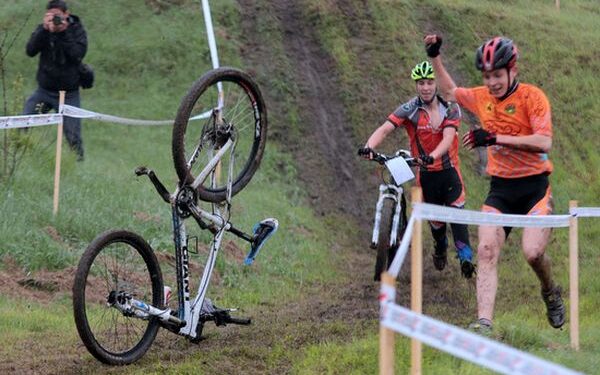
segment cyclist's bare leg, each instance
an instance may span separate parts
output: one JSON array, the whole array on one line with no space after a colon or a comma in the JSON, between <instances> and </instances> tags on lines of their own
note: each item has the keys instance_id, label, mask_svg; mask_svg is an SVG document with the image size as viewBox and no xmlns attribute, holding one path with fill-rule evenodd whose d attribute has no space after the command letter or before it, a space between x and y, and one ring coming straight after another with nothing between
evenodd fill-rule
<instances>
[{"instance_id":1,"label":"cyclist's bare leg","mask_svg":"<svg viewBox=\"0 0 600 375\"><path fill-rule=\"evenodd\" d=\"M549 256L545 254L545 249L549 241L551 230L550 228L524 228L522 240L523 252L527 261L536 274L540 281L543 290L550 290L553 286L551 271L551 262Z\"/></svg>"},{"instance_id":2,"label":"cyclist's bare leg","mask_svg":"<svg viewBox=\"0 0 600 375\"><path fill-rule=\"evenodd\" d=\"M480 226L478 230L479 243L477 251L478 256L477 291L478 318L484 318L492 321L496 293L498 284L497 267L500 251L505 241L505 233L502 227L496 226Z\"/></svg>"}]
</instances>

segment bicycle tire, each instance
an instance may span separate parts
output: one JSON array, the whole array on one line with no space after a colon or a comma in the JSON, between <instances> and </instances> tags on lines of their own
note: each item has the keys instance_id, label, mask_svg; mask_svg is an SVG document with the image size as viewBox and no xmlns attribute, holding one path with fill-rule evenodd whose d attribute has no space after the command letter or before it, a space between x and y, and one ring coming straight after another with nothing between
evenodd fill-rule
<instances>
[{"instance_id":1,"label":"bicycle tire","mask_svg":"<svg viewBox=\"0 0 600 375\"><path fill-rule=\"evenodd\" d=\"M134 362L144 355L155 339L159 326L159 320L155 317L145 320L139 318L126 316L116 308L107 306L107 298L111 291L126 291L147 303L151 300L154 307L163 307L163 282L159 263L150 245L139 235L123 230L112 230L103 233L93 240L83 254L78 265L73 286L73 307L75 322L79 336L90 353L101 362L111 365L126 365Z\"/></svg>"},{"instance_id":2,"label":"bicycle tire","mask_svg":"<svg viewBox=\"0 0 600 375\"><path fill-rule=\"evenodd\" d=\"M390 236L392 228L392 224L395 207L395 202L390 199L384 199L381 214L381 219L379 225L379 234L376 248L377 252L374 275L374 280L379 282L382 273L387 270L388 262L388 258L391 246L390 245Z\"/></svg>"},{"instance_id":3,"label":"bicycle tire","mask_svg":"<svg viewBox=\"0 0 600 375\"><path fill-rule=\"evenodd\" d=\"M261 93L258 86L249 75L242 71L231 67L222 67L208 72L196 81L182 100L175 119L172 137L172 152L174 164L181 186L192 183L220 145L211 138L206 136L216 120L211 116L206 119L189 121L193 118L212 113L217 106L218 94L218 87L222 87L223 103L221 114L227 123L232 125L237 135L237 141L234 155L235 159L232 186L232 196L242 190L249 182L258 168L263 156L267 135L267 110ZM199 200L217 203L227 199L227 190L226 181L211 182L209 178L197 188ZM227 166L231 156L226 153L221 160L223 165ZM201 152L195 152L200 145Z\"/></svg>"}]
</instances>

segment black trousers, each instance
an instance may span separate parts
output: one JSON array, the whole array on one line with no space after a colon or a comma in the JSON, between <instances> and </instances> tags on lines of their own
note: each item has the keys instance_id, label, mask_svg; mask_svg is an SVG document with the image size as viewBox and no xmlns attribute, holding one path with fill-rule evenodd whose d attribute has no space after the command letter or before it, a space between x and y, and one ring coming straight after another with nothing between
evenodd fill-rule
<instances>
[{"instance_id":1,"label":"black trousers","mask_svg":"<svg viewBox=\"0 0 600 375\"><path fill-rule=\"evenodd\" d=\"M440 171L420 171L419 179L423 193L423 198L424 202L439 205L460 208L464 207L463 193L464 189L461 177L455 168L450 168ZM471 248L467 226L468 225L452 223L450 224L455 245L458 251L467 246ZM446 223L436 222L430 222L431 231L434 239L438 244L442 243L446 241Z\"/></svg>"},{"instance_id":2,"label":"black trousers","mask_svg":"<svg viewBox=\"0 0 600 375\"><path fill-rule=\"evenodd\" d=\"M24 106L23 115L48 113L52 109L58 112L59 106L59 92L48 90L38 87L26 101ZM70 146L77 154L79 158L83 158L84 152L83 143L81 135L81 119L69 117L65 116L63 123L65 136ZM65 98L65 104L80 108L80 95L79 90L66 91Z\"/></svg>"}]
</instances>

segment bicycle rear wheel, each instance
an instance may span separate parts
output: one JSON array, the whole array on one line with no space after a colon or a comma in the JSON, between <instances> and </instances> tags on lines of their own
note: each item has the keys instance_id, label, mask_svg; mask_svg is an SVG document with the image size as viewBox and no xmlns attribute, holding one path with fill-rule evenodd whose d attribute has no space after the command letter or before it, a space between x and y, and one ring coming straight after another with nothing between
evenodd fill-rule
<instances>
[{"instance_id":1,"label":"bicycle rear wheel","mask_svg":"<svg viewBox=\"0 0 600 375\"><path fill-rule=\"evenodd\" d=\"M111 294L124 292L139 300L149 303L156 307L161 307L163 303L163 283L159 264L150 245L140 236L124 230L107 231L97 237L88 247L81 258L76 273L73 288L73 307L76 326L80 337L90 353L103 363L114 365L123 365L132 363L144 355L154 340L159 328L159 322L157 318L142 319L134 316L127 316L117 309L107 303Z\"/></svg>"},{"instance_id":2,"label":"bicycle rear wheel","mask_svg":"<svg viewBox=\"0 0 600 375\"><path fill-rule=\"evenodd\" d=\"M267 134L267 114L265 104L257 84L245 73L237 69L225 67L209 71L196 81L182 101L177 113L173 130L172 151L175 168L181 185L191 184L225 142L220 134L225 128L232 134L236 141L234 150L224 154L221 160L222 170L215 172L197 188L199 198L204 201L219 202L226 199L227 191L227 176L229 163L233 162L232 195L236 194L246 186L258 168L264 152Z\"/></svg>"}]
</instances>

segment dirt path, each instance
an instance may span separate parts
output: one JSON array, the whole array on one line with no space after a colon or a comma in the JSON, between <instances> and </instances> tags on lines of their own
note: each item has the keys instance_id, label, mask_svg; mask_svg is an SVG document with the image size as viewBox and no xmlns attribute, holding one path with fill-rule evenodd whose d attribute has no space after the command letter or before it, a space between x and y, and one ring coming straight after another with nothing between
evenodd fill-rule
<instances>
[{"instance_id":1,"label":"dirt path","mask_svg":"<svg viewBox=\"0 0 600 375\"><path fill-rule=\"evenodd\" d=\"M302 11L303 4L297 1L283 0L275 0L270 3L279 24L287 58L294 64L289 76L300 91L294 94L294 100L300 110L300 119L302 126L300 139L289 139L284 135L284 141L290 148L297 163L302 186L307 190L313 207L317 213L324 215L332 213L348 214L351 218L358 218L365 213L368 184L360 184L361 178L356 173L359 160L356 155L356 149L364 140L352 139L352 128L344 116L345 108L338 96L340 91L335 75L335 64L319 44L312 27L306 24ZM244 15L245 35L256 38L248 49L253 52L246 55L251 65L258 66L273 58L267 51L261 51L260 34L256 29L257 2L253 0L240 0ZM285 127L285 123L278 122L283 117L274 115L271 122L277 127ZM273 106L271 113L279 114L276 101L270 101Z\"/></svg>"},{"instance_id":2,"label":"dirt path","mask_svg":"<svg viewBox=\"0 0 600 375\"><path fill-rule=\"evenodd\" d=\"M377 308L375 301L378 285L372 281L373 253L368 251L368 239L370 235L373 208L377 195L375 191L379 181L375 176L366 172L355 153L357 147L365 141L353 137L352 128L345 117L345 108L340 96L340 86L336 83L335 64L331 57L322 47L314 31L314 27L303 13L304 5L299 0L270 0L267 7L261 0L237 0L242 8L244 33L247 37L248 48L245 56L249 66L262 70L262 75L269 77L276 75L271 69L273 57L260 40L265 37L258 28L260 14L273 14L278 21L277 27L283 37L286 58L293 64L287 76L299 87L299 91L294 97L295 104L301 108L300 120L303 125L301 139L286 139L285 132L282 137L290 147L298 166L302 185L309 193L314 210L324 215L332 212L342 215L340 220L347 220L356 223L359 229L357 233L348 234L352 245L344 249L344 253L339 255L348 274L357 276L349 279L347 287L351 292L342 296L330 296L341 311L349 311L356 306L363 306L370 313L354 316L357 322L363 319L376 319ZM434 269L428 257L429 252L425 249L424 262L424 305L434 307L431 311L434 315L440 313L434 305L441 304L444 316L449 320L465 322L473 308L473 300L465 297L474 293L474 280L467 282L459 276L458 263L451 259L447 270L441 273ZM358 21L347 27L358 35L357 25L368 30L368 20L370 16L367 9L356 9L348 5L345 0L338 0L338 6L347 16L349 22ZM406 260L400 278L399 303L408 304L409 273L405 271L409 266L410 259ZM271 100L271 122L274 127L285 127L281 101ZM365 293L370 294L374 302L364 303ZM356 44L367 49L372 47L363 42ZM361 57L367 54L356 53Z\"/></svg>"}]
</instances>

